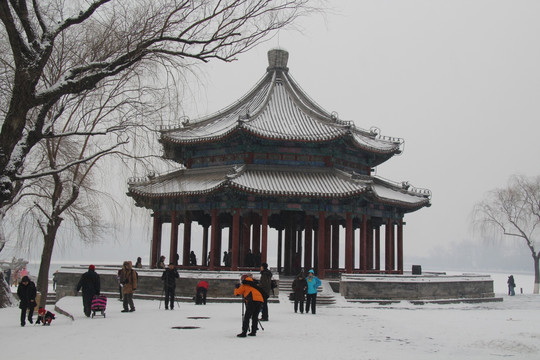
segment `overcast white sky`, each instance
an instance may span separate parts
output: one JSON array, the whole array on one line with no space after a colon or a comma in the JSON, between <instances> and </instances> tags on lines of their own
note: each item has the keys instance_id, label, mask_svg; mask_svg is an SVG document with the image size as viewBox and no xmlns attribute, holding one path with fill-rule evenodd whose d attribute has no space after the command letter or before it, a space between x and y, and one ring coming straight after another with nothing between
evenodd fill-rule
<instances>
[{"instance_id":1,"label":"overcast white sky","mask_svg":"<svg viewBox=\"0 0 540 360\"><path fill-rule=\"evenodd\" d=\"M298 24L299 31L285 31L230 64L215 62L202 66L201 85L190 86L191 92L185 97L186 115L193 119L221 109L240 98L264 75L267 65L266 51L279 46L289 51L289 71L306 92L325 109L338 112L340 119L351 120L360 128L379 127L382 134L405 138L405 152L377 168L377 175L396 181L410 181L413 186L431 189L433 195L432 206L406 216L405 241L405 256L428 256L438 249L471 238L470 215L474 205L491 189L504 186L511 174L539 175L538 164L540 128L540 1L466 0L439 1L383 0L334 0L328 2L331 12L302 19ZM94 256L102 251L112 253L122 248L127 257L148 256L151 218L147 216L144 230L128 234L132 244L121 244L61 255L78 259L85 251Z\"/></svg>"},{"instance_id":2,"label":"overcast white sky","mask_svg":"<svg viewBox=\"0 0 540 360\"><path fill-rule=\"evenodd\" d=\"M505 186L511 174L538 175L538 159L540 145L540 1L482 1L392 0L380 1L338 0L328 2L333 12L324 16L315 16L302 20L300 32L285 32L240 58L233 64L212 64L208 68L206 96L199 104L200 115L222 108L246 93L264 73L267 65L266 54L268 49L279 46L289 51L289 71L308 94L328 111L337 111L341 119L353 120L358 127L368 129L373 126L380 128L383 135L405 138L405 152L377 169L377 174L395 181L409 180L414 186L429 188L433 194L432 206L406 216L405 250L427 255L437 244L455 243L471 237L469 218L473 207L490 189Z\"/></svg>"}]
</instances>

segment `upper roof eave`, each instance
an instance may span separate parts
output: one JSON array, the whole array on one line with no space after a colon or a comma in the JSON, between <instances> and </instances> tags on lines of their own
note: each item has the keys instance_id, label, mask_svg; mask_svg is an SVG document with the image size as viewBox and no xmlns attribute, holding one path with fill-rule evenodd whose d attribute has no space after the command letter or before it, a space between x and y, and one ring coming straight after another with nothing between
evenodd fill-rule
<instances>
[{"instance_id":1,"label":"upper roof eave","mask_svg":"<svg viewBox=\"0 0 540 360\"><path fill-rule=\"evenodd\" d=\"M269 69L259 82L243 97L230 106L218 112L190 123L181 128L167 129L162 131L161 141L181 145L192 145L222 140L226 138L236 131L244 131L254 136L269 140L284 141L317 142L328 142L343 138L349 138L356 147L372 153L390 154L399 153L402 140L397 138L383 137L373 132L360 129L355 126L353 122L339 119L335 113L329 113L309 97L287 71L282 68L274 67ZM264 121L268 122L268 114L263 114L271 98L277 99L274 88L277 83L283 85L285 93L279 101L290 102L282 105L280 109L297 108L297 113L302 113L302 116L317 125L311 133L307 131L288 133L284 131L291 120L283 116L275 116L271 119L282 122L285 126L276 125L277 131L273 131L268 127L262 127L256 124L264 120L258 120L265 116Z\"/></svg>"}]
</instances>

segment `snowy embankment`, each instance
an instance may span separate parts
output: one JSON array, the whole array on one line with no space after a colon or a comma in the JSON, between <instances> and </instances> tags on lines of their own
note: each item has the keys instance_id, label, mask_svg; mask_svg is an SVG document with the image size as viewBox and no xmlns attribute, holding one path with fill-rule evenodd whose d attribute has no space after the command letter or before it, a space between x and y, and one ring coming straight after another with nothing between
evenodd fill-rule
<instances>
[{"instance_id":1,"label":"snowy embankment","mask_svg":"<svg viewBox=\"0 0 540 360\"><path fill-rule=\"evenodd\" d=\"M342 297L331 307L319 307L316 315L295 313L285 294L280 295L281 304L270 304L270 321L262 323L265 329L254 338L236 338L241 329L241 305L209 303L205 306L197 306L191 303L182 303L173 311L165 311L159 301L135 300L136 313L121 313L121 302L110 298L105 318L84 318L81 297L62 298L58 305L74 315L75 321L60 314L50 327L28 325L23 328L19 326L19 312L17 308L0 309L0 337L3 343L2 358L41 358L70 359L123 358L140 359L190 357L201 359L235 359L250 353L261 359L284 359L305 357L311 359L489 359L501 357L511 357L517 359L540 359L540 328L537 323L540 312L540 295L519 295L509 297L497 290L505 286L496 286L496 294L505 300L499 303L436 305L412 305L407 302L386 306L347 303ZM196 327L193 329L175 329L175 327Z\"/></svg>"}]
</instances>

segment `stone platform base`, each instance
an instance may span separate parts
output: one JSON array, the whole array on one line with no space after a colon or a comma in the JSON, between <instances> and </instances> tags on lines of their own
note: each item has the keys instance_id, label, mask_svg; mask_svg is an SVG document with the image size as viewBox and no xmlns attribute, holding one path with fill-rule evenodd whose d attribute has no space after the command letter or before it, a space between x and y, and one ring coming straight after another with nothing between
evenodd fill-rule
<instances>
[{"instance_id":1,"label":"stone platform base","mask_svg":"<svg viewBox=\"0 0 540 360\"><path fill-rule=\"evenodd\" d=\"M419 303L436 302L462 302L468 299L477 302L483 299L485 301L495 300L493 288L493 281L489 275L464 274L460 275L447 275L443 273L437 274L411 275L376 275L342 274L339 283L339 293L349 301L360 300L372 300L376 302L382 301L403 300L415 301Z\"/></svg>"},{"instance_id":2,"label":"stone platform base","mask_svg":"<svg viewBox=\"0 0 540 360\"><path fill-rule=\"evenodd\" d=\"M202 280L209 282L209 288L207 294L207 302L233 302L240 301L240 298L234 296L235 285L239 283L240 277L245 272L188 270L179 270L179 277L176 281L176 296L178 301L185 302L193 301L196 291L196 285ZM138 285L133 298L148 299L160 299L163 295L163 282L161 278L163 270L158 269L136 268L138 276ZM72 266L70 267L63 267L57 272L56 301L65 296L72 296L81 295L81 292L76 293L76 287L81 275L87 271L88 266ZM119 298L119 287L117 276L120 266L101 266L97 265L95 270L100 276L101 292L109 298ZM270 294L269 302L279 302L279 291L276 287L274 294ZM257 279L261 275L257 272L253 272L253 276ZM279 275L274 274L273 278L279 282Z\"/></svg>"}]
</instances>

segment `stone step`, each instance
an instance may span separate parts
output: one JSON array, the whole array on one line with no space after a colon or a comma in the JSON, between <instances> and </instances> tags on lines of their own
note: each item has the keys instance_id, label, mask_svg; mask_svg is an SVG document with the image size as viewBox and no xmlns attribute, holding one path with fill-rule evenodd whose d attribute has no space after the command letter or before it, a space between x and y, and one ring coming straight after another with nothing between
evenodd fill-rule
<instances>
[{"instance_id":1,"label":"stone step","mask_svg":"<svg viewBox=\"0 0 540 360\"><path fill-rule=\"evenodd\" d=\"M230 297L207 297L206 302L209 303L222 303L241 302L241 298L232 296ZM147 294L135 293L133 297L134 299L157 300L164 300L164 297L160 295ZM108 301L120 301L118 292L103 292L100 294L107 296ZM194 302L194 297L180 296L176 296L175 299L178 302L188 303L189 302ZM268 300L269 303L279 303L279 298L276 296L271 296Z\"/></svg>"},{"instance_id":2,"label":"stone step","mask_svg":"<svg viewBox=\"0 0 540 360\"><path fill-rule=\"evenodd\" d=\"M317 305L326 306L335 304L336 300L333 294L329 292L325 292L323 286L318 288ZM280 293L286 294L286 295L290 302L293 302L293 300L290 300L289 296L292 292L292 283L295 278L289 277L285 278L280 276L279 287Z\"/></svg>"}]
</instances>

